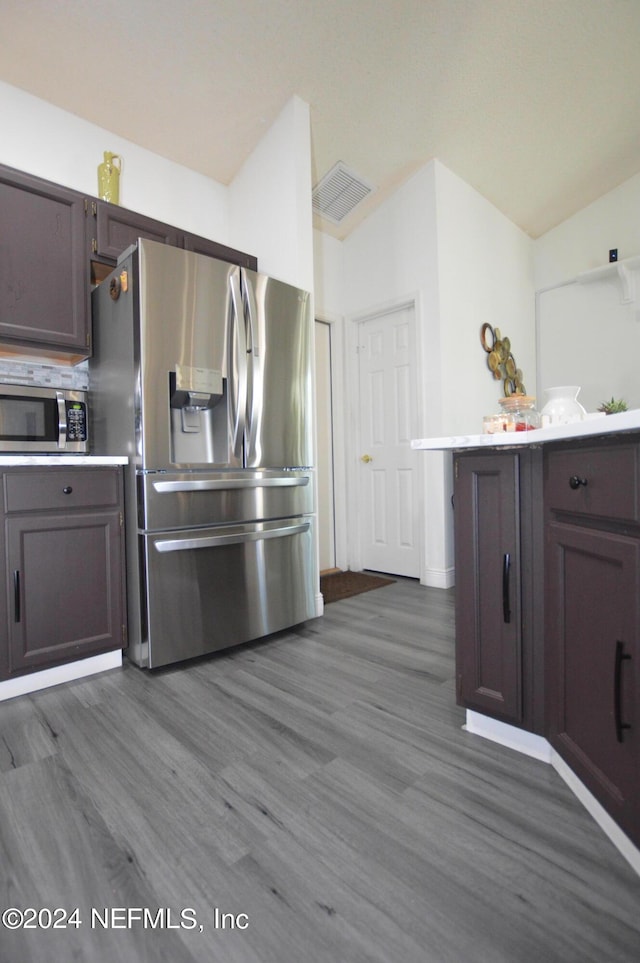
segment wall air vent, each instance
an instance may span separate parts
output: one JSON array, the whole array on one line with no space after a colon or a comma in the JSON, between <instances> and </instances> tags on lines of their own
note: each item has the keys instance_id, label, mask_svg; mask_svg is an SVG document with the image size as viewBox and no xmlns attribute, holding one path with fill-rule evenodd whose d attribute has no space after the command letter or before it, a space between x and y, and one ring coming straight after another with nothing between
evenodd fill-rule
<instances>
[{"instance_id":1,"label":"wall air vent","mask_svg":"<svg viewBox=\"0 0 640 963\"><path fill-rule=\"evenodd\" d=\"M313 211L336 224L340 223L364 198L374 190L374 186L366 181L339 161L321 180L314 188L312 194Z\"/></svg>"}]
</instances>

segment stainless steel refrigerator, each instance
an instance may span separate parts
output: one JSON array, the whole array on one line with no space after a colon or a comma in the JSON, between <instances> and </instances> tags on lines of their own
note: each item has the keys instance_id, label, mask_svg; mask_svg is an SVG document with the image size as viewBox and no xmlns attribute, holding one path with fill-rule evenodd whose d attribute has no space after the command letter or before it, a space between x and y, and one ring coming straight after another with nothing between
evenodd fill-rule
<instances>
[{"instance_id":1,"label":"stainless steel refrigerator","mask_svg":"<svg viewBox=\"0 0 640 963\"><path fill-rule=\"evenodd\" d=\"M149 669L201 655L273 633L315 616L318 579L315 534L312 428L311 313L308 293L268 277L215 259L141 239L92 294L94 354L89 366L93 452L127 455L126 511L129 659Z\"/></svg>"}]
</instances>

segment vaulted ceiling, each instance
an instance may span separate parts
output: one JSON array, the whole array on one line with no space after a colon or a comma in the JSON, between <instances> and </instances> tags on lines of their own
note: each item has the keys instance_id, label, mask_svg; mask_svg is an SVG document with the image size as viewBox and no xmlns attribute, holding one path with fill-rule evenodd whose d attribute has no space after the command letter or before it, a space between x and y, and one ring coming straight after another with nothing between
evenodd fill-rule
<instances>
[{"instance_id":1,"label":"vaulted ceiling","mask_svg":"<svg viewBox=\"0 0 640 963\"><path fill-rule=\"evenodd\" d=\"M377 188L337 226L324 221L318 225L338 237L346 237L361 220L411 174L436 156L534 238L640 170L640 0L192 0L0 0L0 79L18 87L170 159L227 184L293 94L310 104L314 184L339 160Z\"/></svg>"}]
</instances>

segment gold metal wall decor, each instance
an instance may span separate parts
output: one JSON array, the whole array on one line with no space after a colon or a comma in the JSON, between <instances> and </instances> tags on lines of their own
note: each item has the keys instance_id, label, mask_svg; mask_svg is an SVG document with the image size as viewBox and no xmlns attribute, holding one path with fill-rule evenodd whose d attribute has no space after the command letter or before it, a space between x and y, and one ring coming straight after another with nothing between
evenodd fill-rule
<instances>
[{"instance_id":1,"label":"gold metal wall decor","mask_svg":"<svg viewBox=\"0 0 640 963\"><path fill-rule=\"evenodd\" d=\"M503 390L506 397L515 394L527 394L523 382L523 375L522 370L518 368L511 350L510 338L501 335L500 329L486 323L482 325L480 337L482 346L487 355L487 364L495 380L501 380L503 384Z\"/></svg>"}]
</instances>

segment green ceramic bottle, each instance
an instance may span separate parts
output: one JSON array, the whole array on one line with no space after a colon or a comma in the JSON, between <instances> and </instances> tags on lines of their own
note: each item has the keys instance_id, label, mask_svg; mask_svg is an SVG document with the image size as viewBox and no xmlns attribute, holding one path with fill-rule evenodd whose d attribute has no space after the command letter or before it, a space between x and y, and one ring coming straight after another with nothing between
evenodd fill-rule
<instances>
[{"instance_id":1,"label":"green ceramic bottle","mask_svg":"<svg viewBox=\"0 0 640 963\"><path fill-rule=\"evenodd\" d=\"M112 152L104 151L104 161L98 167L98 194L101 199L111 203L119 204L119 180L122 167L120 156Z\"/></svg>"}]
</instances>

